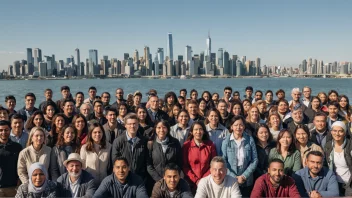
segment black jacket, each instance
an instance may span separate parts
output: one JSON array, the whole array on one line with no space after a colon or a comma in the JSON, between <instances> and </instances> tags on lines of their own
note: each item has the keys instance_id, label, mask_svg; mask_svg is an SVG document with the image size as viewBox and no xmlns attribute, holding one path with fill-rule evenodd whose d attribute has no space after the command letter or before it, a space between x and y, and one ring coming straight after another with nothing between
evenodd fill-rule
<instances>
[{"instance_id":1,"label":"black jacket","mask_svg":"<svg viewBox=\"0 0 352 198\"><path fill-rule=\"evenodd\" d=\"M276 144L275 142L271 142L264 148L263 148L257 144L256 146L258 158L258 163L257 167L254 172L254 179L256 179L260 177L262 175L266 173L269 165L268 157L269 159L269 153L272 148L275 148Z\"/></svg>"},{"instance_id":2,"label":"black jacket","mask_svg":"<svg viewBox=\"0 0 352 198\"><path fill-rule=\"evenodd\" d=\"M169 119L169 118L168 114L163 111L159 109L158 110L156 113L155 117L153 118L152 110L150 109L147 110L149 115L152 120L152 121L156 122L162 120L168 121Z\"/></svg>"},{"instance_id":3,"label":"black jacket","mask_svg":"<svg viewBox=\"0 0 352 198\"><path fill-rule=\"evenodd\" d=\"M29 118L27 116L26 110L24 106L23 108L22 108L16 112L21 115L25 123ZM34 106L32 111L28 111L28 114L31 116L34 112L38 110L36 107L35 108Z\"/></svg>"},{"instance_id":4,"label":"black jacket","mask_svg":"<svg viewBox=\"0 0 352 198\"><path fill-rule=\"evenodd\" d=\"M136 174L145 179L147 175L147 167L146 167L148 155L147 140L145 137L141 136L137 136L136 142L133 145L133 151L132 148L132 142L128 141L127 137L126 133L119 136L115 139L112 146L111 157L112 162L114 162L117 157L121 157L121 156L125 157L128 161L131 172Z\"/></svg>"},{"instance_id":5,"label":"black jacket","mask_svg":"<svg viewBox=\"0 0 352 198\"><path fill-rule=\"evenodd\" d=\"M9 187L16 186L18 181L17 166L18 158L19 154L22 149L22 146L18 143L14 142L9 139L7 143L5 144L1 144L0 142L0 188L4 188Z\"/></svg>"},{"instance_id":6,"label":"black jacket","mask_svg":"<svg viewBox=\"0 0 352 198\"><path fill-rule=\"evenodd\" d=\"M148 142L149 157L148 158L147 170L150 175L154 180L154 181L158 181L163 178L165 166L169 163L174 163L178 165L180 167L182 167L182 152L181 147L179 141L175 138L169 136L168 148L167 148L165 153L163 152L161 144L156 141L155 139L152 141Z\"/></svg>"},{"instance_id":7,"label":"black jacket","mask_svg":"<svg viewBox=\"0 0 352 198\"><path fill-rule=\"evenodd\" d=\"M323 138L325 138L325 142L319 142L318 138L317 140L318 131L317 133L316 129L314 129L310 132L311 133L310 136L311 143L312 142L322 147L323 151L324 150L325 144L330 141L332 141L332 137L331 133L327 128L323 135Z\"/></svg>"},{"instance_id":8,"label":"black jacket","mask_svg":"<svg viewBox=\"0 0 352 198\"><path fill-rule=\"evenodd\" d=\"M170 198L171 196L166 183L164 179L162 179L155 183L152 193L151 198ZM181 178L176 188L176 190L173 198L193 198L193 197L192 193L188 184L185 180Z\"/></svg>"},{"instance_id":9,"label":"black jacket","mask_svg":"<svg viewBox=\"0 0 352 198\"><path fill-rule=\"evenodd\" d=\"M92 175L83 169L80 177L78 193L78 197L83 197L88 198L93 197L96 187L94 184L94 179ZM60 176L57 180L57 197L72 197L71 189L70 188L69 177L68 173L64 173L64 174Z\"/></svg>"}]
</instances>

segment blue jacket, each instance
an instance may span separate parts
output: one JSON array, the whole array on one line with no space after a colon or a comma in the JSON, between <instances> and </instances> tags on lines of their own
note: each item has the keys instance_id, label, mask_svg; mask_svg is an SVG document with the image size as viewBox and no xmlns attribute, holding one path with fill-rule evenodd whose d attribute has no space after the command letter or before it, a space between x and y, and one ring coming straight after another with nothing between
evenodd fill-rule
<instances>
[{"instance_id":1,"label":"blue jacket","mask_svg":"<svg viewBox=\"0 0 352 198\"><path fill-rule=\"evenodd\" d=\"M295 172L296 173L291 176L295 179L296 185L301 196L304 197L309 197L309 193L314 190L318 191L323 197L338 197L339 195L339 190L337 181L334 172L330 170L326 167L323 167L319 173L318 177L313 179L310 175L307 167L304 168L299 170ZM313 181L315 182L309 182L311 181L309 180ZM312 183L314 183L313 187Z\"/></svg>"},{"instance_id":2,"label":"blue jacket","mask_svg":"<svg viewBox=\"0 0 352 198\"><path fill-rule=\"evenodd\" d=\"M258 162L257 152L256 149L256 145L253 138L246 133L243 133L243 141L242 143L244 147L244 157L245 155L243 166L239 169L237 165L238 161L237 156L238 149L237 151L237 146L234 140L230 140L231 136L233 136L233 134L228 135L224 140L222 144L222 149L223 157L226 161L228 170L227 174L233 177L239 176L243 175L246 179L246 184L245 182L244 186L249 186L253 185L253 174L257 166Z\"/></svg>"}]
</instances>

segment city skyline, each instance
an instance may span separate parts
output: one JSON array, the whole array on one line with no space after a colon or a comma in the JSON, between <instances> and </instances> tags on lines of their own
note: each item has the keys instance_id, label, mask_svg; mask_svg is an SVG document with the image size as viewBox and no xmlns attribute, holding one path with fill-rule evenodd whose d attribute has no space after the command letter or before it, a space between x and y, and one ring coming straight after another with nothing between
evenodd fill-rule
<instances>
[{"instance_id":1,"label":"city skyline","mask_svg":"<svg viewBox=\"0 0 352 198\"><path fill-rule=\"evenodd\" d=\"M172 32L173 60L179 55L185 55L184 50L187 45L192 47L193 54L199 54L207 49L206 41L209 30L211 35L212 51L216 53L221 47L231 55L246 56L248 60L254 60L259 56L262 60L261 65L277 65L291 67L298 67L302 60L310 58L331 62L352 61L352 54L348 49L352 44L350 37L352 15L349 9L352 3L348 1L331 2L323 0L321 1L299 1L284 3L277 1L262 2L260 1L244 2L224 1L220 3L213 3L206 1L194 1L190 2L182 1L175 3L156 1L150 4L141 1L118 3L111 1L103 2L104 12L93 16L89 14L97 8L101 3L90 1L83 1L71 2L69 7L65 3L40 1L30 2L25 1L11 2L3 2L0 8L0 24L5 31L0 31L0 69L5 70L17 60L26 59L26 48L41 48L43 56L55 54L57 60L63 60L75 54L75 48L80 49L82 63L89 57L88 50L96 48L99 52L98 61L105 55L122 60L124 52L132 55L135 49L142 53L145 45L149 45L152 59L159 48L163 48L165 58L168 54L166 32ZM158 12L140 15L140 11L154 9ZM182 12L170 12L181 8ZM53 9L44 9L50 5ZM26 13L26 17L17 13ZM26 12L32 9L37 12Z\"/></svg>"}]
</instances>

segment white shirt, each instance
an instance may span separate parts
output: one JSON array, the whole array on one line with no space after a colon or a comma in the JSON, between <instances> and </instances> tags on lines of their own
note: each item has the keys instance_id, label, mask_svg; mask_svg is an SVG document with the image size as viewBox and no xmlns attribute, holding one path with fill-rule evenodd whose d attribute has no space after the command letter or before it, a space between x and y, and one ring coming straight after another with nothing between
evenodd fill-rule
<instances>
[{"instance_id":1,"label":"white shirt","mask_svg":"<svg viewBox=\"0 0 352 198\"><path fill-rule=\"evenodd\" d=\"M348 167L344 156L344 152L343 151L340 153L334 151L334 157L333 161L336 168L336 176L337 180L339 183L343 183L347 184L351 176L351 174Z\"/></svg>"},{"instance_id":2,"label":"white shirt","mask_svg":"<svg viewBox=\"0 0 352 198\"><path fill-rule=\"evenodd\" d=\"M70 176L69 178L70 190L73 198L74 197L78 197L78 192L79 186L80 188L79 181L81 179L77 179L75 182L71 182Z\"/></svg>"},{"instance_id":3,"label":"white shirt","mask_svg":"<svg viewBox=\"0 0 352 198\"><path fill-rule=\"evenodd\" d=\"M244 147L243 143L244 139L243 136L240 140L236 140L232 134L231 133L230 140L234 140L236 144L237 148L237 157L236 155L237 161L237 166L243 166L244 162Z\"/></svg>"}]
</instances>

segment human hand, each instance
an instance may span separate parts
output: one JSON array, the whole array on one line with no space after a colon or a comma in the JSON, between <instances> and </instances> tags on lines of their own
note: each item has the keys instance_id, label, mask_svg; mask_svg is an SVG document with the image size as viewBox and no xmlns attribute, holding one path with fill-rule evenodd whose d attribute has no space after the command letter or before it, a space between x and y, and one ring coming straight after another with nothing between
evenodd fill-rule
<instances>
[{"instance_id":1,"label":"human hand","mask_svg":"<svg viewBox=\"0 0 352 198\"><path fill-rule=\"evenodd\" d=\"M322 198L322 195L318 192L315 190L313 191L311 191L310 194L310 198Z\"/></svg>"}]
</instances>

